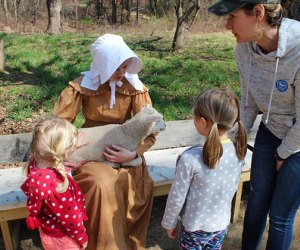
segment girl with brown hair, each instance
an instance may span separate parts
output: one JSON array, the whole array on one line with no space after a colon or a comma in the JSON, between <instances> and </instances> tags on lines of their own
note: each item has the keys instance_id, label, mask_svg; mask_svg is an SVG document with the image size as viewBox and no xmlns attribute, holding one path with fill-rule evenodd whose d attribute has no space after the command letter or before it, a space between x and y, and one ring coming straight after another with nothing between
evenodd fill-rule
<instances>
[{"instance_id":1,"label":"girl with brown hair","mask_svg":"<svg viewBox=\"0 0 300 250\"><path fill-rule=\"evenodd\" d=\"M242 167L242 163L246 153L247 132L244 126L240 119L240 114L239 103L236 95L227 90L221 89L212 89L204 92L197 97L194 104L194 124L199 134L205 136L206 140L204 145L197 145L188 149L179 156L177 161L176 172L168 198L163 219L162 224L170 238L176 238L176 225L180 214L182 222L182 229L180 235L180 245L181 249L220 249L230 221L231 209L231 203L234 193L236 192ZM235 144L228 138L228 132L235 124L239 124Z\"/></svg>"}]
</instances>

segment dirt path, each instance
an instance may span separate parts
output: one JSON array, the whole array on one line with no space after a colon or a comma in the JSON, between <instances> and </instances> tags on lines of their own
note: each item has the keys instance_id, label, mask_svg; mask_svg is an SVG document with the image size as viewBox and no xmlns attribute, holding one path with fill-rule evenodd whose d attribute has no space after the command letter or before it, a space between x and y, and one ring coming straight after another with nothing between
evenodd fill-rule
<instances>
[{"instance_id":1,"label":"dirt path","mask_svg":"<svg viewBox=\"0 0 300 250\"><path fill-rule=\"evenodd\" d=\"M155 198L149 228L147 242L147 250L175 250L179 249L177 241L168 239L166 235L160 225L160 222L162 218L166 201L166 196ZM239 250L241 247L241 239L243 224L243 216L245 209L245 199L243 199L241 207L240 218L238 222L234 224L230 225L228 232L223 245L223 250ZM25 228L24 221L22 221L20 236L20 245L19 250L42 250L41 244L39 238L38 231L30 231ZM294 237L292 246L290 250L300 250L300 210L298 212L294 227ZM265 231L260 249L261 250L265 249L266 239L267 235ZM0 237L0 250L4 250L3 243L2 239Z\"/></svg>"}]
</instances>

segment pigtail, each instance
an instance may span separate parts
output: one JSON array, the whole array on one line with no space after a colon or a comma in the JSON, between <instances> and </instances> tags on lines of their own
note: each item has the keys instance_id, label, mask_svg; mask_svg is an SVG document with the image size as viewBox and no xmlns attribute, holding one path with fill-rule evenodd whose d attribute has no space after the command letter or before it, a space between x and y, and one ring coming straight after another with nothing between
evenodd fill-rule
<instances>
[{"instance_id":1,"label":"pigtail","mask_svg":"<svg viewBox=\"0 0 300 250\"><path fill-rule=\"evenodd\" d=\"M239 120L238 123L238 130L235 137L236 147L236 153L239 160L243 160L247 152L247 131L241 120Z\"/></svg>"},{"instance_id":2,"label":"pigtail","mask_svg":"<svg viewBox=\"0 0 300 250\"><path fill-rule=\"evenodd\" d=\"M67 173L60 157L56 157L55 162L55 164L54 169L55 167L63 178L63 183L58 184L57 191L60 193L62 193L66 191L68 187L69 183L69 181L67 177Z\"/></svg>"},{"instance_id":3,"label":"pigtail","mask_svg":"<svg viewBox=\"0 0 300 250\"><path fill-rule=\"evenodd\" d=\"M221 157L223 153L223 148L220 139L218 130L217 123L213 123L211 130L203 147L203 156L202 154L203 161L210 169L214 169L217 165L219 160Z\"/></svg>"},{"instance_id":4,"label":"pigtail","mask_svg":"<svg viewBox=\"0 0 300 250\"><path fill-rule=\"evenodd\" d=\"M29 160L23 167L22 169L23 175L27 177L29 172L29 166L31 161Z\"/></svg>"},{"instance_id":5,"label":"pigtail","mask_svg":"<svg viewBox=\"0 0 300 250\"><path fill-rule=\"evenodd\" d=\"M238 130L235 137L236 147L236 153L239 160L243 160L247 152L247 142L248 138L247 135L247 131L244 125L240 119L240 114L239 101L237 97L235 95L234 101L235 99L235 103L238 109L236 122L238 123Z\"/></svg>"}]
</instances>

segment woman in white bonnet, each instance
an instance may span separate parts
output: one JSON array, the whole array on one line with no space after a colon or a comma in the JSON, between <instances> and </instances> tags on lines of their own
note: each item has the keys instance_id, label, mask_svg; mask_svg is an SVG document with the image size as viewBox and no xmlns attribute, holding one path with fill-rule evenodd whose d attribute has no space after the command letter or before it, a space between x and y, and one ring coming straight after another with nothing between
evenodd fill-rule
<instances>
[{"instance_id":1,"label":"woman in white bonnet","mask_svg":"<svg viewBox=\"0 0 300 250\"><path fill-rule=\"evenodd\" d=\"M145 160L141 166L117 170L102 163L96 162L88 162L74 172L74 178L85 194L86 205L88 218L86 225L89 240L87 249L95 250L106 249L120 249L125 250L144 249L146 241L147 229L150 217L152 205L153 183L147 172ZM83 76L69 82L68 86L63 90L54 107L53 114L73 122L81 108L85 119L84 127L90 127L111 124L122 124L138 112L143 106L152 105L148 90L139 79L137 73L141 70L142 63L133 51L128 47L120 36L109 34L105 34L97 39L91 46L92 61L90 71L83 72ZM134 152L118 147L115 152L111 150L105 153L107 159L114 162L124 162L134 159L137 155L141 155L155 143L155 136L150 134Z\"/></svg>"}]
</instances>

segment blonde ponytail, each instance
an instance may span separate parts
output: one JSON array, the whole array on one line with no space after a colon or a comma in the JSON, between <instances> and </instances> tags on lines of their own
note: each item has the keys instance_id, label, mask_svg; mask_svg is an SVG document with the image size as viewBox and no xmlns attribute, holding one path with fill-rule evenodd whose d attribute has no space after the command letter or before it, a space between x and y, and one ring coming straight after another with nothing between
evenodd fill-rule
<instances>
[{"instance_id":1,"label":"blonde ponytail","mask_svg":"<svg viewBox=\"0 0 300 250\"><path fill-rule=\"evenodd\" d=\"M63 178L63 182L59 184L58 183L57 191L60 193L62 193L66 191L68 187L69 183L67 176L67 173L65 168L63 164L62 165L62 161L61 157L57 157L55 161L55 163L54 168L57 169L60 174Z\"/></svg>"}]
</instances>

